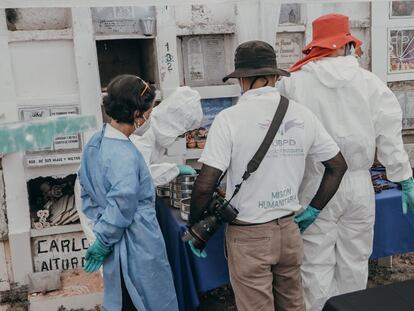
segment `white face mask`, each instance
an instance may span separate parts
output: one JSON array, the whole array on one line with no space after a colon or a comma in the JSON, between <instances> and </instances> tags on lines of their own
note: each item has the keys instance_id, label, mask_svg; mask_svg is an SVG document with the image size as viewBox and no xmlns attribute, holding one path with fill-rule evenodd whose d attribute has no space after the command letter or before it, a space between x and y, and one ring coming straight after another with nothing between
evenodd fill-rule
<instances>
[{"instance_id":1,"label":"white face mask","mask_svg":"<svg viewBox=\"0 0 414 311\"><path fill-rule=\"evenodd\" d=\"M135 128L134 134L140 136L144 135L145 132L150 128L151 124L150 124L151 119L150 116L147 120L145 116L143 116L143 118L145 121L142 125L138 126L135 125L136 130Z\"/></svg>"}]
</instances>

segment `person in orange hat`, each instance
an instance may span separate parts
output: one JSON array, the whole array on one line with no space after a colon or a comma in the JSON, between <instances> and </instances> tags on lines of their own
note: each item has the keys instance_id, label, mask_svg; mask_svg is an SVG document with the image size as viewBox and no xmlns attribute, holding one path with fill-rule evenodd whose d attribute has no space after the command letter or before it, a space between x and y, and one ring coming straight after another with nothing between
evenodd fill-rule
<instances>
[{"instance_id":1,"label":"person in orange hat","mask_svg":"<svg viewBox=\"0 0 414 311\"><path fill-rule=\"evenodd\" d=\"M315 221L303 234L304 246L304 261L302 269L307 310L321 310L327 299L331 296L366 288L368 273L368 259L372 251L373 229L375 218L375 198L369 170L373 164L376 148L379 161L386 167L387 179L396 182L401 182L403 190L403 213L407 213L407 208L414 206L414 186L411 168L407 154L404 149L401 135L402 123L402 115L400 105L391 90L375 75L361 68L355 56L351 54L352 48L359 48L362 42L350 34L348 17L336 14L328 14L313 21L313 41L304 48L305 57L291 67L291 77L282 79L278 84L279 91L285 96L307 106L314 112L341 149L349 168L338 191ZM316 192L324 172L320 165L308 162L300 193L301 204L305 206Z\"/></svg>"},{"instance_id":2,"label":"person in orange hat","mask_svg":"<svg viewBox=\"0 0 414 311\"><path fill-rule=\"evenodd\" d=\"M306 56L291 67L289 71L294 72L300 70L305 65L310 62L316 61L325 57L331 56L340 56L345 52L341 49L346 47L349 50L352 44L356 51L361 49L362 41L351 35L349 28L349 24L348 17L337 14L329 14L316 19L313 23L313 40L303 50L303 52Z\"/></svg>"}]
</instances>

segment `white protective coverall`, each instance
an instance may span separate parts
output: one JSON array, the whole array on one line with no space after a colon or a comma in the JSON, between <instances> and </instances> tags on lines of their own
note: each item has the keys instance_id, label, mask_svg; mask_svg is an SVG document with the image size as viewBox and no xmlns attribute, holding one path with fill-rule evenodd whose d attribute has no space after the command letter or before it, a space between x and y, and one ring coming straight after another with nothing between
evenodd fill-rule
<instances>
[{"instance_id":1,"label":"white protective coverall","mask_svg":"<svg viewBox=\"0 0 414 311\"><path fill-rule=\"evenodd\" d=\"M400 105L391 90L386 87L382 81L373 74L361 68L355 56L325 58L307 64L299 71L292 73L291 77L282 79L277 86L283 95L305 105L313 111L339 146L348 166L348 171L345 175L338 191L311 226L303 233L304 247L304 260L302 271L307 309L314 311L321 310L329 297L366 288L368 273L368 260L372 251L373 235L373 227L375 219L375 198L369 170L373 163L376 149L379 161L386 167L387 176L391 181L398 182L408 179L412 174L408 157L404 148L401 134L402 124L402 115ZM301 204L306 206L314 196L322 178L324 166L308 161L300 191Z\"/></svg>"},{"instance_id":2,"label":"white protective coverall","mask_svg":"<svg viewBox=\"0 0 414 311\"><path fill-rule=\"evenodd\" d=\"M153 109L150 119L150 128L141 136L131 134L130 139L141 153L150 169L155 186L167 184L179 175L179 171L176 163L160 163L162 157L165 153L167 148L172 145L179 136L189 131L200 127L203 115L199 93L187 86L179 87L169 96ZM80 186L77 178L75 185L75 203L80 219L81 225L86 237L90 243L96 239L92 229L93 225L90 220L83 213L81 207Z\"/></svg>"}]
</instances>

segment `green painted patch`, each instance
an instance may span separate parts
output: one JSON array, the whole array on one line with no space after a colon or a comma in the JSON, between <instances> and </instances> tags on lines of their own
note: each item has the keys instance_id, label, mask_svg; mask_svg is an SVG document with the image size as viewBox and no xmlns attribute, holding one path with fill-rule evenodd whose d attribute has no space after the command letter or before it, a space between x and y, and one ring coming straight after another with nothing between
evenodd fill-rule
<instances>
[{"instance_id":1,"label":"green painted patch","mask_svg":"<svg viewBox=\"0 0 414 311\"><path fill-rule=\"evenodd\" d=\"M51 117L43 120L29 121L24 121L0 124L0 153L4 154L25 151L29 151L40 150L52 146L55 138L58 136L75 134L89 130L95 129L97 125L96 118L93 116L63 116L59 117Z\"/></svg>"}]
</instances>

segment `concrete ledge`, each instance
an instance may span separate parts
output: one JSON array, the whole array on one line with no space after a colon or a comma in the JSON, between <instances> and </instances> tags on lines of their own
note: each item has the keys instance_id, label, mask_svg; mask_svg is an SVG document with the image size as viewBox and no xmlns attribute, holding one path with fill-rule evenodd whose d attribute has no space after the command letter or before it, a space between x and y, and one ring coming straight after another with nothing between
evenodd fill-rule
<instances>
[{"instance_id":1,"label":"concrete ledge","mask_svg":"<svg viewBox=\"0 0 414 311\"><path fill-rule=\"evenodd\" d=\"M103 293L92 293L94 294L89 294L63 297L61 296L54 297L49 299L45 298L41 300L33 299L29 298L29 311L54 311L58 310L60 306L64 306L67 310L76 309L94 310L96 305L101 305L103 300Z\"/></svg>"},{"instance_id":2,"label":"concrete ledge","mask_svg":"<svg viewBox=\"0 0 414 311\"><path fill-rule=\"evenodd\" d=\"M63 272L61 275L62 289L44 294L35 294L29 295L29 311L57 311L61 305L68 310L74 309L95 310L96 305L101 305L103 300L103 285L101 276L99 272L90 274L79 270L72 270L74 271Z\"/></svg>"}]
</instances>

